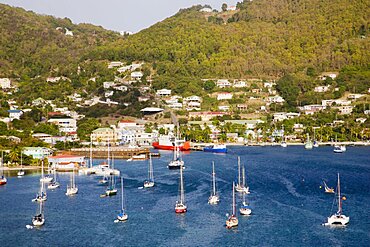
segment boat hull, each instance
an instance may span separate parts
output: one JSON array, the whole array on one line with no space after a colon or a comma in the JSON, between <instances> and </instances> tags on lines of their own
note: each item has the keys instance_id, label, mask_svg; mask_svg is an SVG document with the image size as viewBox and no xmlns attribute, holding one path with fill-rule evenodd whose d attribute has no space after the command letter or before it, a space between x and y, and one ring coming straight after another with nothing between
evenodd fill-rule
<instances>
[{"instance_id":1,"label":"boat hull","mask_svg":"<svg viewBox=\"0 0 370 247\"><path fill-rule=\"evenodd\" d=\"M226 221L226 227L229 229L233 227L239 226L238 225L238 219L234 216L229 217Z\"/></svg>"},{"instance_id":2,"label":"boat hull","mask_svg":"<svg viewBox=\"0 0 370 247\"><path fill-rule=\"evenodd\" d=\"M107 190L106 193L107 196L112 196L117 194L117 189L112 189L114 190Z\"/></svg>"},{"instance_id":3,"label":"boat hull","mask_svg":"<svg viewBox=\"0 0 370 247\"><path fill-rule=\"evenodd\" d=\"M168 150L174 150L175 148L175 146L173 145L169 146L171 145L160 145L159 142L153 142L152 145L155 149ZM177 146L179 147L177 148L181 151L186 151L190 150L190 144L189 142L185 142L184 145Z\"/></svg>"},{"instance_id":4,"label":"boat hull","mask_svg":"<svg viewBox=\"0 0 370 247\"><path fill-rule=\"evenodd\" d=\"M243 215L251 215L251 211L252 212L250 208L243 207L239 209L240 214Z\"/></svg>"},{"instance_id":5,"label":"boat hull","mask_svg":"<svg viewBox=\"0 0 370 247\"><path fill-rule=\"evenodd\" d=\"M332 226L339 225L344 226L348 224L349 222L349 218L351 218L344 215L333 215L329 217L328 218L328 222L324 224L330 226Z\"/></svg>"},{"instance_id":6,"label":"boat hull","mask_svg":"<svg viewBox=\"0 0 370 247\"><path fill-rule=\"evenodd\" d=\"M178 204L180 205L176 205L175 208L175 212L179 214L184 213L188 212L187 211L187 206L182 204Z\"/></svg>"},{"instance_id":7,"label":"boat hull","mask_svg":"<svg viewBox=\"0 0 370 247\"><path fill-rule=\"evenodd\" d=\"M38 220L34 219L33 218L32 223L35 227L38 227L44 225L45 221L45 219Z\"/></svg>"},{"instance_id":8,"label":"boat hull","mask_svg":"<svg viewBox=\"0 0 370 247\"><path fill-rule=\"evenodd\" d=\"M145 187L143 188L149 188L154 186L154 182L145 181L143 186Z\"/></svg>"},{"instance_id":9,"label":"boat hull","mask_svg":"<svg viewBox=\"0 0 370 247\"><path fill-rule=\"evenodd\" d=\"M78 188L68 188L66 194L68 196L74 195L78 193Z\"/></svg>"},{"instance_id":10,"label":"boat hull","mask_svg":"<svg viewBox=\"0 0 370 247\"><path fill-rule=\"evenodd\" d=\"M210 196L208 202L210 204L218 204L219 202L219 197L216 195L212 195L214 196Z\"/></svg>"},{"instance_id":11,"label":"boat hull","mask_svg":"<svg viewBox=\"0 0 370 247\"><path fill-rule=\"evenodd\" d=\"M0 185L4 185L7 184L7 180L8 179L4 178L0 180Z\"/></svg>"}]
</instances>

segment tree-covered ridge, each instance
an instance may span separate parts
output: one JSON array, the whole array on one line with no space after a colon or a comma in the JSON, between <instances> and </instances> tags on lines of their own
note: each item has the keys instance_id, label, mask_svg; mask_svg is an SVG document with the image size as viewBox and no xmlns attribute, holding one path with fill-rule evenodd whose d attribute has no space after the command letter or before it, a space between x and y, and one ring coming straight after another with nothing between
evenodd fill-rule
<instances>
[{"instance_id":1,"label":"tree-covered ridge","mask_svg":"<svg viewBox=\"0 0 370 247\"><path fill-rule=\"evenodd\" d=\"M238 78L249 75L260 76L268 75L278 77L288 73L299 71L309 67L315 67L318 71L339 70L346 65L366 66L370 59L370 46L368 38L369 24L369 5L367 1L357 0L353 1L341 0L330 1L310 0L280 0L274 1L260 0L250 2L246 1L237 5L242 9L226 22L222 24L207 21L205 14L199 11L199 6L184 10L165 20L124 40L117 41L111 46L107 46L91 53L91 58L95 56L102 58L136 60L143 60L149 62L153 62L159 75L176 75L202 77L234 77ZM214 13L215 18L223 13Z\"/></svg>"},{"instance_id":2,"label":"tree-covered ridge","mask_svg":"<svg viewBox=\"0 0 370 247\"><path fill-rule=\"evenodd\" d=\"M88 24L83 24L75 25L67 18L61 19L50 16L37 15L31 11L25 11L24 9L11 7L0 3L0 68L0 77L18 77L25 78L48 74L63 75L68 76L72 73L77 71L77 64L86 53L94 47L100 46L119 38L119 34L99 27ZM73 32L73 37L65 35L65 28Z\"/></svg>"}]
</instances>

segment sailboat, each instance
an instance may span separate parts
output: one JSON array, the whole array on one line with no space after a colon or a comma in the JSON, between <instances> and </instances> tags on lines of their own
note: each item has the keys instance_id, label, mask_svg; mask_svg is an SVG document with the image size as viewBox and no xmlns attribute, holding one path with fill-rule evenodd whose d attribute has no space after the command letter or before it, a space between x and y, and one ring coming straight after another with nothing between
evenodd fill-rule
<instances>
[{"instance_id":1,"label":"sailboat","mask_svg":"<svg viewBox=\"0 0 370 247\"><path fill-rule=\"evenodd\" d=\"M309 135L307 132L307 139L304 147L306 148L304 149L312 149L313 148L313 144L309 137Z\"/></svg>"},{"instance_id":2,"label":"sailboat","mask_svg":"<svg viewBox=\"0 0 370 247\"><path fill-rule=\"evenodd\" d=\"M283 136L282 137L282 141L280 145L280 146L285 148L286 146L287 148L287 144L284 133L284 125L282 126L282 130Z\"/></svg>"},{"instance_id":3,"label":"sailboat","mask_svg":"<svg viewBox=\"0 0 370 247\"><path fill-rule=\"evenodd\" d=\"M71 175L70 184L71 185L67 185L67 189L66 194L68 196L74 195L78 193L78 188L75 183L75 173L74 168Z\"/></svg>"},{"instance_id":4,"label":"sailboat","mask_svg":"<svg viewBox=\"0 0 370 247\"><path fill-rule=\"evenodd\" d=\"M38 202L42 202L47 200L47 196L45 188L45 185L43 180L41 180L40 185L40 189L38 193L37 193L35 198L31 201L36 202L34 201Z\"/></svg>"},{"instance_id":5,"label":"sailboat","mask_svg":"<svg viewBox=\"0 0 370 247\"><path fill-rule=\"evenodd\" d=\"M148 188L153 187L155 183L154 182L153 168L151 154L149 154L149 159L148 176L148 180L144 182L144 188Z\"/></svg>"},{"instance_id":6,"label":"sailboat","mask_svg":"<svg viewBox=\"0 0 370 247\"><path fill-rule=\"evenodd\" d=\"M342 199L344 198L341 198L340 181L340 177L338 172L338 181L337 190L338 198L337 196L338 204L338 211L334 214L327 218L327 222L323 224L327 226L339 225L344 226L348 224L349 222L349 217L342 214Z\"/></svg>"},{"instance_id":7,"label":"sailboat","mask_svg":"<svg viewBox=\"0 0 370 247\"><path fill-rule=\"evenodd\" d=\"M184 170L184 162L181 158L180 155L180 151L175 138L175 143L173 160L168 164L168 168L171 169L180 169L181 166Z\"/></svg>"},{"instance_id":8,"label":"sailboat","mask_svg":"<svg viewBox=\"0 0 370 247\"><path fill-rule=\"evenodd\" d=\"M235 193L235 183L233 182L232 199L232 213L228 218L226 221L226 228L230 229L230 228L238 226L238 219L236 215L236 210Z\"/></svg>"},{"instance_id":9,"label":"sailboat","mask_svg":"<svg viewBox=\"0 0 370 247\"><path fill-rule=\"evenodd\" d=\"M18 171L17 174L18 177L23 177L25 174L25 170L24 172L23 168L22 153L21 151L21 170Z\"/></svg>"},{"instance_id":10,"label":"sailboat","mask_svg":"<svg viewBox=\"0 0 370 247\"><path fill-rule=\"evenodd\" d=\"M117 216L117 219L113 222L119 222L126 221L128 219L128 215L126 214L124 206L123 191L123 177L121 177L121 208L120 212Z\"/></svg>"},{"instance_id":11,"label":"sailboat","mask_svg":"<svg viewBox=\"0 0 370 247\"><path fill-rule=\"evenodd\" d=\"M334 150L332 150L336 153L342 153L346 151L346 147L345 145L341 145L337 144L337 135L336 138L336 144L334 146Z\"/></svg>"},{"instance_id":12,"label":"sailboat","mask_svg":"<svg viewBox=\"0 0 370 247\"><path fill-rule=\"evenodd\" d=\"M39 205L36 215L32 218L32 222L33 226L38 227L44 225L45 221L44 215L43 212L43 202L42 200L39 204Z\"/></svg>"},{"instance_id":13,"label":"sailboat","mask_svg":"<svg viewBox=\"0 0 370 247\"><path fill-rule=\"evenodd\" d=\"M50 183L53 179L54 178L50 175L50 171L49 164L48 165L48 172L49 174L45 176L44 173L44 158L42 158L42 175L40 179L40 181L47 183Z\"/></svg>"},{"instance_id":14,"label":"sailboat","mask_svg":"<svg viewBox=\"0 0 370 247\"><path fill-rule=\"evenodd\" d=\"M7 183L7 179L4 175L3 168L3 152L2 150L1 162L1 166L0 168L1 172L0 181L0 185L5 185Z\"/></svg>"},{"instance_id":15,"label":"sailboat","mask_svg":"<svg viewBox=\"0 0 370 247\"><path fill-rule=\"evenodd\" d=\"M175 210L176 213L186 213L187 211L187 206L185 204L185 197L184 188L183 173L183 169L184 168L180 167L180 182L179 187L180 185L179 197L179 201L176 201Z\"/></svg>"},{"instance_id":16,"label":"sailboat","mask_svg":"<svg viewBox=\"0 0 370 247\"><path fill-rule=\"evenodd\" d=\"M240 214L243 215L250 215L252 211L249 205L246 201L245 197L245 193L244 192L242 196L243 200L242 205L239 209Z\"/></svg>"},{"instance_id":17,"label":"sailboat","mask_svg":"<svg viewBox=\"0 0 370 247\"><path fill-rule=\"evenodd\" d=\"M326 183L327 182L323 181L325 192L326 193L335 193L334 188L329 188Z\"/></svg>"},{"instance_id":18,"label":"sailboat","mask_svg":"<svg viewBox=\"0 0 370 247\"><path fill-rule=\"evenodd\" d=\"M235 187L235 189L236 191L245 193L249 194L249 187L246 187L245 180L245 169L243 165L242 170L242 175L241 172L240 158L238 155L238 183Z\"/></svg>"},{"instance_id":19,"label":"sailboat","mask_svg":"<svg viewBox=\"0 0 370 247\"><path fill-rule=\"evenodd\" d=\"M115 184L115 175L111 174L109 180L109 185L105 192L106 196L111 196L116 195L118 190L116 189ZM112 154L112 168L114 168L114 158Z\"/></svg>"},{"instance_id":20,"label":"sailboat","mask_svg":"<svg viewBox=\"0 0 370 247\"><path fill-rule=\"evenodd\" d=\"M215 171L214 162L212 162L212 191L210 196L208 200L208 203L211 204L218 204L219 200L219 196L216 190L216 182Z\"/></svg>"},{"instance_id":21,"label":"sailboat","mask_svg":"<svg viewBox=\"0 0 370 247\"><path fill-rule=\"evenodd\" d=\"M60 187L60 183L58 182L57 181L56 173L56 169L57 168L53 169L53 176L54 174L53 180L52 182L48 184L48 189L55 189L59 187Z\"/></svg>"},{"instance_id":22,"label":"sailboat","mask_svg":"<svg viewBox=\"0 0 370 247\"><path fill-rule=\"evenodd\" d=\"M312 130L314 130L313 143L313 147L317 148L318 146L319 148L319 145L316 139L315 134L315 128Z\"/></svg>"}]
</instances>

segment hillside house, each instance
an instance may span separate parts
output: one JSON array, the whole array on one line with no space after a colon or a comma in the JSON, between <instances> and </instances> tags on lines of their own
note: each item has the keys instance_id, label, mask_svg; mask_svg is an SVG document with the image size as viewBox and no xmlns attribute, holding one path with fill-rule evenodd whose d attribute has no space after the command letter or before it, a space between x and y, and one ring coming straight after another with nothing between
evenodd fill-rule
<instances>
[{"instance_id":1,"label":"hillside house","mask_svg":"<svg viewBox=\"0 0 370 247\"><path fill-rule=\"evenodd\" d=\"M341 115L346 115L351 114L353 110L353 106L349 105L345 106L341 106L335 107L333 108L338 109Z\"/></svg>"},{"instance_id":2,"label":"hillside house","mask_svg":"<svg viewBox=\"0 0 370 247\"><path fill-rule=\"evenodd\" d=\"M217 79L216 85L218 88L222 88L231 87L231 83L226 79L219 79L218 81Z\"/></svg>"},{"instance_id":3,"label":"hillside house","mask_svg":"<svg viewBox=\"0 0 370 247\"><path fill-rule=\"evenodd\" d=\"M9 78L0 78L0 87L3 89L7 89L11 88L11 82Z\"/></svg>"},{"instance_id":4,"label":"hillside house","mask_svg":"<svg viewBox=\"0 0 370 247\"><path fill-rule=\"evenodd\" d=\"M189 119L192 118L196 118L200 117L202 121L208 121L213 118L216 117L220 117L226 115L230 115L230 113L226 112L189 112Z\"/></svg>"},{"instance_id":5,"label":"hillside house","mask_svg":"<svg viewBox=\"0 0 370 247\"><path fill-rule=\"evenodd\" d=\"M352 102L348 100L334 99L336 100L333 99L329 100L322 100L322 105L325 106L332 106L333 104L341 106L350 105L351 103Z\"/></svg>"},{"instance_id":6,"label":"hillside house","mask_svg":"<svg viewBox=\"0 0 370 247\"><path fill-rule=\"evenodd\" d=\"M20 120L20 118L23 114L23 111L22 110L14 109L10 109L12 110L8 110L9 116L10 121L13 121L15 119Z\"/></svg>"},{"instance_id":7,"label":"hillside house","mask_svg":"<svg viewBox=\"0 0 370 247\"><path fill-rule=\"evenodd\" d=\"M113 61L109 63L108 66L109 69L116 67L119 67L123 65L123 63L119 61Z\"/></svg>"},{"instance_id":8,"label":"hillside house","mask_svg":"<svg viewBox=\"0 0 370 247\"><path fill-rule=\"evenodd\" d=\"M35 159L41 159L46 158L53 154L53 150L45 147L24 147L22 151L23 154L30 156Z\"/></svg>"},{"instance_id":9,"label":"hillside house","mask_svg":"<svg viewBox=\"0 0 370 247\"><path fill-rule=\"evenodd\" d=\"M115 131L113 129L109 128L100 128L93 130L91 136L91 140L94 145L103 146L108 146L108 144L113 145L115 145L117 141L117 135Z\"/></svg>"},{"instance_id":10,"label":"hillside house","mask_svg":"<svg viewBox=\"0 0 370 247\"><path fill-rule=\"evenodd\" d=\"M228 92L221 92L217 94L217 100L228 100L233 98L233 94Z\"/></svg>"},{"instance_id":11,"label":"hillside house","mask_svg":"<svg viewBox=\"0 0 370 247\"><path fill-rule=\"evenodd\" d=\"M302 107L298 107L300 111L304 112L307 115L311 115L315 113L316 112L318 112L326 109L326 106L320 105L306 105Z\"/></svg>"},{"instance_id":12,"label":"hillside house","mask_svg":"<svg viewBox=\"0 0 370 247\"><path fill-rule=\"evenodd\" d=\"M131 78L134 80L140 81L142 79L143 75L144 74L140 71L135 71L131 73Z\"/></svg>"},{"instance_id":13,"label":"hillside house","mask_svg":"<svg viewBox=\"0 0 370 247\"><path fill-rule=\"evenodd\" d=\"M77 129L77 122L75 119L71 118L52 118L48 120L48 123L56 124L58 127L60 132L72 134L76 133Z\"/></svg>"},{"instance_id":14,"label":"hillside house","mask_svg":"<svg viewBox=\"0 0 370 247\"><path fill-rule=\"evenodd\" d=\"M348 99L352 99L355 100L365 96L365 94L349 94L348 97Z\"/></svg>"},{"instance_id":15,"label":"hillside house","mask_svg":"<svg viewBox=\"0 0 370 247\"><path fill-rule=\"evenodd\" d=\"M326 92L330 89L330 85L326 85L328 86L317 86L314 88L314 92L316 92L321 93Z\"/></svg>"},{"instance_id":16,"label":"hillside house","mask_svg":"<svg viewBox=\"0 0 370 247\"><path fill-rule=\"evenodd\" d=\"M218 106L218 110L223 111L229 111L230 110L230 106L228 105L221 105L223 106Z\"/></svg>"},{"instance_id":17,"label":"hillside house","mask_svg":"<svg viewBox=\"0 0 370 247\"><path fill-rule=\"evenodd\" d=\"M247 82L246 81L238 80L234 80L233 85L234 88L243 88L248 86Z\"/></svg>"},{"instance_id":18,"label":"hillside house","mask_svg":"<svg viewBox=\"0 0 370 247\"><path fill-rule=\"evenodd\" d=\"M323 72L319 77L320 80L327 80L325 79L330 78L334 80L339 74L338 72Z\"/></svg>"},{"instance_id":19,"label":"hillside house","mask_svg":"<svg viewBox=\"0 0 370 247\"><path fill-rule=\"evenodd\" d=\"M277 95L275 96L268 97L267 101L270 103L283 103L285 100L280 96Z\"/></svg>"},{"instance_id":20,"label":"hillside house","mask_svg":"<svg viewBox=\"0 0 370 247\"><path fill-rule=\"evenodd\" d=\"M160 97L166 96L170 96L171 94L171 90L165 89L159 89L161 90L157 90L156 95Z\"/></svg>"}]
</instances>

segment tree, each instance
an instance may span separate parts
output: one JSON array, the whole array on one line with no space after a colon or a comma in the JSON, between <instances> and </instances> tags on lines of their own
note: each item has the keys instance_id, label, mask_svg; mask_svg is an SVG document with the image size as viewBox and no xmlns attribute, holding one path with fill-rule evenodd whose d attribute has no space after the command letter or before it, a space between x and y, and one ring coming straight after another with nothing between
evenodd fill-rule
<instances>
[{"instance_id":1,"label":"tree","mask_svg":"<svg viewBox=\"0 0 370 247\"><path fill-rule=\"evenodd\" d=\"M204 90L208 91L209 92L213 90L215 88L216 84L212 81L206 81L203 85Z\"/></svg>"},{"instance_id":2,"label":"tree","mask_svg":"<svg viewBox=\"0 0 370 247\"><path fill-rule=\"evenodd\" d=\"M227 11L227 8L229 6L225 3L223 3L221 7L221 8L223 12Z\"/></svg>"}]
</instances>

